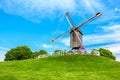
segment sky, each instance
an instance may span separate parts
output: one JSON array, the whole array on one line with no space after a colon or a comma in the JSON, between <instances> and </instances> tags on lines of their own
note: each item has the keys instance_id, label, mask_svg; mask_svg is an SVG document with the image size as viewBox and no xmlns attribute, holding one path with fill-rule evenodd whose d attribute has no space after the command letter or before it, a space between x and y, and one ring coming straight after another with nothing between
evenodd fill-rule
<instances>
[{"instance_id":1,"label":"sky","mask_svg":"<svg viewBox=\"0 0 120 80\"><path fill-rule=\"evenodd\" d=\"M54 50L58 49L62 49L71 50L69 46L69 34L57 40L54 44L49 41L54 38L55 38L70 29L70 26L67 21L65 15L66 12L69 12L72 21L74 26L75 26L81 23L85 20L94 15L98 12L102 12L102 16L93 20L90 22L80 27L80 28L83 33L83 43L88 52L89 52L93 49L105 48L108 49L113 52L113 54L117 57L117 61L120 61L120 10L120 0L0 0L0 61L4 61L4 56L7 51L18 46L22 46L27 45L33 51L38 51L42 49L46 50L47 51L51 54Z\"/></svg>"}]
</instances>

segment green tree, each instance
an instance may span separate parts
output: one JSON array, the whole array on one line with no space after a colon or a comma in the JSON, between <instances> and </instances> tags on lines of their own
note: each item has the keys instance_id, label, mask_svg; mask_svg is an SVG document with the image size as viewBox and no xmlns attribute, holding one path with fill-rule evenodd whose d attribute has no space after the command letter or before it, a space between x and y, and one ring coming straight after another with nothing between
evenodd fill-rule
<instances>
[{"instance_id":1,"label":"green tree","mask_svg":"<svg viewBox=\"0 0 120 80\"><path fill-rule=\"evenodd\" d=\"M15 48L13 48L8 51L7 52L5 55L5 59L3 60L7 61L18 60L28 59L32 57L32 52L30 48L26 46L19 46Z\"/></svg>"},{"instance_id":2,"label":"green tree","mask_svg":"<svg viewBox=\"0 0 120 80\"><path fill-rule=\"evenodd\" d=\"M101 56L102 56L115 60L116 58L112 53L111 51L103 48L100 48L99 51Z\"/></svg>"},{"instance_id":3,"label":"green tree","mask_svg":"<svg viewBox=\"0 0 120 80\"><path fill-rule=\"evenodd\" d=\"M48 54L48 52L44 50L39 50L41 51L36 52L38 51L34 52L33 53L33 58L37 58L39 55Z\"/></svg>"}]
</instances>

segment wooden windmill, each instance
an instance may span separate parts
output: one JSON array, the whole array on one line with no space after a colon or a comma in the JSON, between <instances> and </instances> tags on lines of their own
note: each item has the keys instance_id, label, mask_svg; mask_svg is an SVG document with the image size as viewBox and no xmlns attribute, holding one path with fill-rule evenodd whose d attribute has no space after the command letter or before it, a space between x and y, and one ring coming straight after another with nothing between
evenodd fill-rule
<instances>
[{"instance_id":1,"label":"wooden windmill","mask_svg":"<svg viewBox=\"0 0 120 80\"><path fill-rule=\"evenodd\" d=\"M80 27L88 22L93 19L102 15L100 12L99 12L93 16L89 18L77 26L73 26L73 22L72 24L68 11L65 15L66 15L66 18L68 22L70 25L71 29L66 32L63 34L57 37L56 38L51 40L51 42L54 42L58 39L64 36L69 33L70 33L70 46L72 49L72 51L76 51L78 53L86 53L86 49L84 47L82 38L83 34L80 29Z\"/></svg>"}]
</instances>

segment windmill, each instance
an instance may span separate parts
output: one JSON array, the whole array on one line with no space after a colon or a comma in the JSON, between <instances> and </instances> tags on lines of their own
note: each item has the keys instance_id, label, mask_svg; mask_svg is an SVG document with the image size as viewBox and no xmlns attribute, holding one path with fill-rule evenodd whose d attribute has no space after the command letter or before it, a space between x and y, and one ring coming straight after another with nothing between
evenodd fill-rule
<instances>
[{"instance_id":1,"label":"windmill","mask_svg":"<svg viewBox=\"0 0 120 80\"><path fill-rule=\"evenodd\" d=\"M86 53L86 49L84 47L82 38L83 34L81 30L80 29L81 26L92 20L97 17L101 16L102 14L99 12L94 15L86 20L84 21L80 24L76 26L73 26L73 24L70 18L69 13L68 11L65 15L67 20L70 25L71 29L59 36L54 39L51 40L51 42L54 42L60 38L68 34L69 32L70 34L70 47L71 47L73 52L78 53Z\"/></svg>"}]
</instances>

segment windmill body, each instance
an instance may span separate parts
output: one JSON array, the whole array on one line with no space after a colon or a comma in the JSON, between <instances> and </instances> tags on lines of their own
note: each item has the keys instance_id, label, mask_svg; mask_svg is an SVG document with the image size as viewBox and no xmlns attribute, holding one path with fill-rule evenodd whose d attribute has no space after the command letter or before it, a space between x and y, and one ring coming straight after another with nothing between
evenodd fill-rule
<instances>
[{"instance_id":1,"label":"windmill body","mask_svg":"<svg viewBox=\"0 0 120 80\"><path fill-rule=\"evenodd\" d=\"M80 29L78 27L77 29L73 30L75 31L71 30L70 35L70 47L72 48L72 52L75 53L86 53L87 52L83 45L83 44L82 40L83 42L83 37L82 39L83 35Z\"/></svg>"},{"instance_id":2,"label":"windmill body","mask_svg":"<svg viewBox=\"0 0 120 80\"><path fill-rule=\"evenodd\" d=\"M78 47L83 46L81 44L82 41L84 41L82 40L82 36L83 35L79 28L75 30L77 35L77 36L75 35L74 31L72 31L70 32L70 46L71 48L74 49L74 48L78 48ZM79 39L81 40L79 41ZM78 36L78 38L77 37ZM80 38L78 39L78 38ZM80 41L81 41L81 42Z\"/></svg>"}]
</instances>

